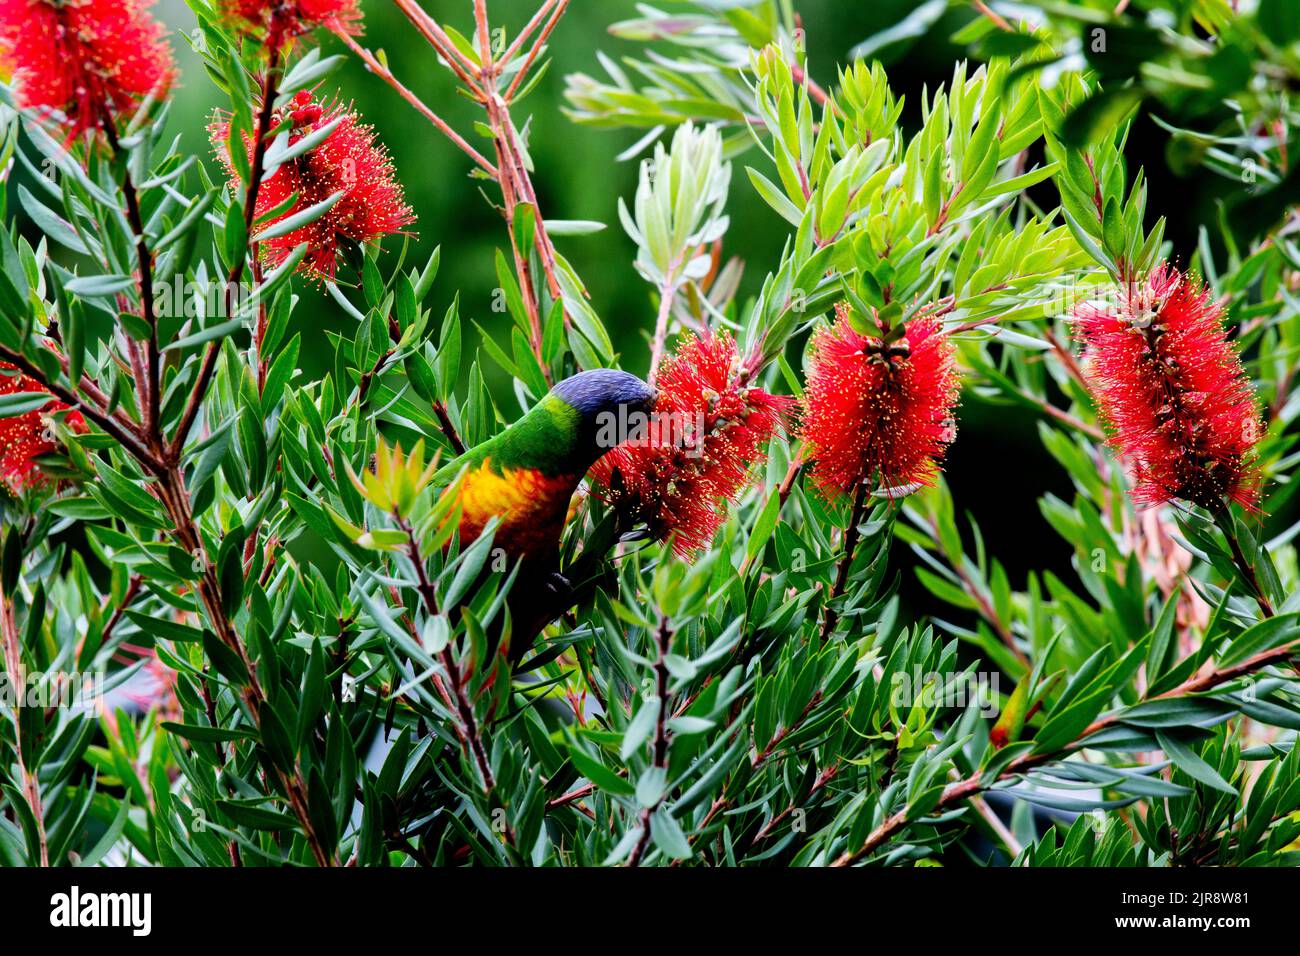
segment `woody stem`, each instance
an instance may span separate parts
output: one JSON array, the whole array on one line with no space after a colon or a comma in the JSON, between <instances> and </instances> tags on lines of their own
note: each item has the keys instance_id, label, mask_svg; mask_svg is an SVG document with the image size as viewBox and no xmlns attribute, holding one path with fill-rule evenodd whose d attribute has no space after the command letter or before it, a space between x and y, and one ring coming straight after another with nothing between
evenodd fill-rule
<instances>
[{"instance_id":1,"label":"woody stem","mask_svg":"<svg viewBox=\"0 0 1300 956\"><path fill-rule=\"evenodd\" d=\"M1089 737L1122 721L1125 711L1119 710L1098 718L1071 741L1054 750L1037 753L1031 751L1014 760L995 776L977 771L970 776L951 783L945 788L937 804L930 812L935 813L990 789L997 783L1022 774L1041 765L1060 760L1073 751L1086 748ZM1300 640L1261 652L1237 664L1209 671L1191 678L1172 690L1155 696L1151 700L1177 699L1207 691L1240 677L1255 673L1264 667L1287 662L1300 651ZM852 865L891 839L909 823L908 810L906 806L887 818L866 836L861 844L840 854L830 865L836 867Z\"/></svg>"},{"instance_id":2,"label":"woody stem","mask_svg":"<svg viewBox=\"0 0 1300 956\"><path fill-rule=\"evenodd\" d=\"M668 766L669 738L667 727L667 720L671 712L668 690L669 676L666 660L671 648L672 631L667 617L661 614L656 633L656 646L658 652L654 666L656 693L659 704L653 737L653 766L666 771ZM640 834L625 864L628 867L638 867L651 840L651 818L659 802L652 805L641 809L638 818Z\"/></svg>"},{"instance_id":3,"label":"woody stem","mask_svg":"<svg viewBox=\"0 0 1300 956\"><path fill-rule=\"evenodd\" d=\"M439 24L413 0L393 1L465 86L467 92L484 107L496 154L495 165L470 148L466 142L394 77L372 54L344 38L352 50L494 179L503 193L501 211L507 225L514 267L527 320L529 344L542 376L549 386L553 378L543 351L543 320L540 291L533 280L528 247L534 248L551 299L562 303L560 315L567 329L570 319L561 294L559 257L548 233L529 174L524 147L508 110L523 80L566 9L570 0L546 0L511 46L502 51L493 47L486 0L473 0L478 63L457 48ZM500 87L502 69L516 58L526 39L536 33L522 65L503 92ZM522 235L516 218L516 208L522 204L532 207L531 235Z\"/></svg>"},{"instance_id":4,"label":"woody stem","mask_svg":"<svg viewBox=\"0 0 1300 956\"><path fill-rule=\"evenodd\" d=\"M122 189L125 200L127 221L132 233L138 263L141 316L148 328L147 355L147 367L144 381L138 383L143 390L144 408L144 438L152 451L161 451L160 398L160 350L153 291L153 255L148 246L139 198L130 170L130 157L123 153L112 122L105 122L102 127L112 152L124 159Z\"/></svg>"},{"instance_id":5,"label":"woody stem","mask_svg":"<svg viewBox=\"0 0 1300 956\"><path fill-rule=\"evenodd\" d=\"M162 470L162 462L142 441L137 429L132 428L129 423L97 406L74 391L47 377L42 370L24 354L0 346L0 357L40 383L58 399L75 408L105 432L114 438L151 473L156 474Z\"/></svg>"},{"instance_id":6,"label":"woody stem","mask_svg":"<svg viewBox=\"0 0 1300 956\"><path fill-rule=\"evenodd\" d=\"M1234 527L1231 513L1226 505L1214 512L1214 521L1227 542L1233 561L1243 579L1253 591L1253 596L1259 606L1264 617L1273 617L1275 612L1261 585L1254 566L1247 558L1242 549Z\"/></svg>"},{"instance_id":7,"label":"woody stem","mask_svg":"<svg viewBox=\"0 0 1300 956\"><path fill-rule=\"evenodd\" d=\"M670 316L675 297L677 264L674 260L669 267L660 290L660 300L652 346L650 364L647 382L653 388L656 383L659 367L663 360Z\"/></svg>"},{"instance_id":8,"label":"woody stem","mask_svg":"<svg viewBox=\"0 0 1300 956\"><path fill-rule=\"evenodd\" d=\"M277 74L279 67L279 51L274 46L270 51L266 70L262 80L262 102L253 141L253 152L244 210L245 235L249 237L248 251L231 265L225 288L226 315L233 316L237 306L236 285L243 273L245 258L256 257L256 245L252 240L252 231L256 216L255 212L263 174L269 134L274 117L274 103L277 93ZM215 371L221 339L209 343L205 351L198 376L169 449L169 458L178 459L201 406Z\"/></svg>"},{"instance_id":9,"label":"woody stem","mask_svg":"<svg viewBox=\"0 0 1300 956\"><path fill-rule=\"evenodd\" d=\"M268 705L268 698L258 678L255 666L225 607L217 569L208 558L205 547L195 522L188 492L178 465L170 465L158 482L159 496L174 525L173 537L183 549L201 561L202 571L196 589L197 595L218 639L238 657L248 676L239 689L239 694L260 736L264 710ZM324 843L317 832L308 809L307 785L300 768L296 765L288 769L275 767L275 776L301 826L308 845L318 865L331 866L337 863L333 850Z\"/></svg>"},{"instance_id":10,"label":"woody stem","mask_svg":"<svg viewBox=\"0 0 1300 956\"><path fill-rule=\"evenodd\" d=\"M36 828L40 866L49 867L50 863L43 808L37 776L27 768L23 755L24 745L21 720L15 711L14 718L15 733L14 748L23 795L28 804ZM26 682L21 653L21 645L13 612L13 604L0 592L0 635L3 639L3 650L5 666L11 686L17 688L21 694Z\"/></svg>"},{"instance_id":11,"label":"woody stem","mask_svg":"<svg viewBox=\"0 0 1300 956\"><path fill-rule=\"evenodd\" d=\"M490 794L495 790L496 784L471 701L466 691L463 675L449 646L439 653L439 661L447 674L463 736L481 777L484 791ZM409 521L395 514L394 518L399 528L407 537L407 556L414 568L417 580L417 589L427 614L436 615L438 611L436 592L428 576L423 557L413 528Z\"/></svg>"},{"instance_id":12,"label":"woody stem","mask_svg":"<svg viewBox=\"0 0 1300 956\"><path fill-rule=\"evenodd\" d=\"M865 507L868 492L866 481L858 483L848 523L844 530L843 541L844 553L837 567L835 579L825 598L825 610L821 631L821 637L824 641L833 632L838 616L831 603L835 597L839 596L846 585L860 533L859 528Z\"/></svg>"}]
</instances>

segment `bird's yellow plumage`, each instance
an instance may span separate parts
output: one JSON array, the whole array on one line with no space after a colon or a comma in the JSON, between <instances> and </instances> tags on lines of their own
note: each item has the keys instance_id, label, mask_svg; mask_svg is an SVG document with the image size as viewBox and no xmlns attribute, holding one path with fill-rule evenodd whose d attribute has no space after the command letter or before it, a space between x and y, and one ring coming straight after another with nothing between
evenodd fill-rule
<instances>
[{"instance_id":1,"label":"bird's yellow plumage","mask_svg":"<svg viewBox=\"0 0 1300 956\"><path fill-rule=\"evenodd\" d=\"M520 557L537 555L555 547L562 531L569 498L577 479L574 475L546 476L536 469L496 467L489 457L477 467L466 472L460 484L459 502L461 509L460 534L462 545L476 539L493 516L500 520L493 543L503 548L509 555Z\"/></svg>"},{"instance_id":2,"label":"bird's yellow plumage","mask_svg":"<svg viewBox=\"0 0 1300 956\"><path fill-rule=\"evenodd\" d=\"M512 657L517 662L531 645L535 636L571 602L572 586L559 572L559 545L566 521L574 512L575 492L588 469L614 442L631 438L637 424L654 409L655 391L633 375L615 369L591 369L562 380L513 425L474 446L440 468L431 478L438 488L457 484L456 500L460 513L458 532L462 547L479 538L493 517L499 520L493 539L492 570L504 570L495 559L502 554L517 573L509 597Z\"/></svg>"}]
</instances>

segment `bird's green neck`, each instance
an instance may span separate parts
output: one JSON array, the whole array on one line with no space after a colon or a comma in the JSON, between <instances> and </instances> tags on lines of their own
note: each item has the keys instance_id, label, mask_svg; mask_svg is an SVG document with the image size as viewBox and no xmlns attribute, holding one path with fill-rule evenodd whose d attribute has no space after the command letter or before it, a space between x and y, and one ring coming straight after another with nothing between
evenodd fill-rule
<instances>
[{"instance_id":1,"label":"bird's green neck","mask_svg":"<svg viewBox=\"0 0 1300 956\"><path fill-rule=\"evenodd\" d=\"M561 399L548 394L525 416L490 442L496 447L489 452L501 464L534 468L547 475L584 473L591 463L585 460L580 444L580 413Z\"/></svg>"},{"instance_id":2,"label":"bird's green neck","mask_svg":"<svg viewBox=\"0 0 1300 956\"><path fill-rule=\"evenodd\" d=\"M582 443L580 413L561 399L548 394L520 420L493 438L472 449L440 470L440 475L450 479L466 465L477 465L490 458L495 469L527 467L549 476L584 474L591 464L591 452L580 447Z\"/></svg>"}]
</instances>

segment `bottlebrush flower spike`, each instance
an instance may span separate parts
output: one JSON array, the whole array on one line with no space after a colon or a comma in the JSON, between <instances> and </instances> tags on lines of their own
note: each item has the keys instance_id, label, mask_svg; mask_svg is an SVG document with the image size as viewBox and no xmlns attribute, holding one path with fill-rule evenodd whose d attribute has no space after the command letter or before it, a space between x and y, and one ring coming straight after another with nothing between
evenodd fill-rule
<instances>
[{"instance_id":1,"label":"bottlebrush flower spike","mask_svg":"<svg viewBox=\"0 0 1300 956\"><path fill-rule=\"evenodd\" d=\"M119 716L126 716L127 710L120 705L129 702L132 709L142 714L155 709L160 720L183 720L183 710L176 692L178 673L165 665L159 660L154 649L125 642L119 646L119 653L114 655L114 660L128 664L143 659L143 666L125 683L116 692L102 695L98 701L101 715L109 720L114 728L121 732L123 725L117 723Z\"/></svg>"},{"instance_id":2,"label":"bottlebrush flower spike","mask_svg":"<svg viewBox=\"0 0 1300 956\"><path fill-rule=\"evenodd\" d=\"M1258 501L1258 477L1253 454L1260 435L1259 410L1252 385L1224 330L1222 309L1200 282L1163 263L1145 278L1121 289L1118 305L1083 304L1074 311L1075 331L1085 344L1085 369L1113 448L1132 470L1134 480L1133 499L1137 505L1157 505L1177 498L1218 512L1229 498L1251 509Z\"/></svg>"},{"instance_id":3,"label":"bottlebrush flower spike","mask_svg":"<svg viewBox=\"0 0 1300 956\"><path fill-rule=\"evenodd\" d=\"M590 473L597 496L611 505L631 524L645 524L650 535L660 541L672 538L674 552L687 560L708 544L727 517L728 503L737 497L766 455L766 446L793 407L793 400L741 384L736 371L737 349L733 338L726 333L692 337L665 361L658 378L659 395L648 435L617 446L597 462Z\"/></svg>"},{"instance_id":4,"label":"bottlebrush flower spike","mask_svg":"<svg viewBox=\"0 0 1300 956\"><path fill-rule=\"evenodd\" d=\"M286 115L292 123L291 144L341 117L340 121L321 144L280 166L258 192L255 214L258 218L288 200L296 192L300 195L293 207L261 226L263 230L338 193L343 193L330 209L313 222L288 233L258 242L264 258L272 267L280 264L298 244L307 243L308 250L299 270L316 277L333 277L340 246L346 241L362 244L401 230L415 220L385 148L377 142L373 128L359 122L358 115L335 102L321 105L305 90L295 95ZM220 117L209 126L210 137L231 173L233 186L239 186L226 151L229 135L229 120ZM245 143L251 162L253 150L251 142Z\"/></svg>"},{"instance_id":5,"label":"bottlebrush flower spike","mask_svg":"<svg viewBox=\"0 0 1300 956\"><path fill-rule=\"evenodd\" d=\"M923 315L908 322L904 336L889 345L855 331L848 319L846 306L839 304L835 323L822 327L814 334L800 431L812 469L813 482L828 500L852 493L862 482L874 479L890 494L905 494L914 486L932 486L944 455L956 434L954 414L960 394L952 344L946 339L938 322Z\"/></svg>"},{"instance_id":6,"label":"bottlebrush flower spike","mask_svg":"<svg viewBox=\"0 0 1300 956\"><path fill-rule=\"evenodd\" d=\"M171 51L163 37L163 26L147 13L148 0L0 0L0 65L16 74L19 105L45 112L62 111L68 125L68 140L112 123L115 114L128 112L148 93L165 91L175 74Z\"/></svg>"},{"instance_id":7,"label":"bottlebrush flower spike","mask_svg":"<svg viewBox=\"0 0 1300 956\"><path fill-rule=\"evenodd\" d=\"M0 418L0 482L14 495L45 483L34 459L54 451L57 447L50 435L46 420L50 415L70 408L58 400L49 402L41 408L8 418ZM39 382L21 373L17 374L15 366L0 361L0 395L28 392L48 392ZM68 413L65 420L69 427L81 432L86 427L81 413L75 410Z\"/></svg>"},{"instance_id":8,"label":"bottlebrush flower spike","mask_svg":"<svg viewBox=\"0 0 1300 956\"><path fill-rule=\"evenodd\" d=\"M360 32L361 13L358 0L223 0L222 7L228 19L248 25L266 38L266 48L278 51L290 40L320 27L324 27L337 33L354 34Z\"/></svg>"}]
</instances>

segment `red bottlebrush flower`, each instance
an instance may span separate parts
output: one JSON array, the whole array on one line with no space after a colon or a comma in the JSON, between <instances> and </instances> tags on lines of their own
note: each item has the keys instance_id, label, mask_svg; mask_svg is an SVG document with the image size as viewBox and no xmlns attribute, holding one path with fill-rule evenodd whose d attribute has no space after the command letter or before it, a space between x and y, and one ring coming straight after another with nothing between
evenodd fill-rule
<instances>
[{"instance_id":1,"label":"red bottlebrush flower","mask_svg":"<svg viewBox=\"0 0 1300 956\"><path fill-rule=\"evenodd\" d=\"M841 304L836 321L814 333L800 434L806 446L806 457L811 460L813 482L829 500L853 492L863 482L875 478L888 494L907 493L908 487L933 485L946 450L956 435L954 412L959 399L959 380L954 359L954 349L935 320L921 316L908 323L903 337L887 345L856 331L849 322L846 308Z\"/></svg>"},{"instance_id":2,"label":"red bottlebrush flower","mask_svg":"<svg viewBox=\"0 0 1300 956\"><path fill-rule=\"evenodd\" d=\"M339 33L354 34L360 32L359 22L362 16L358 0L223 0L222 7L228 19L247 24L265 35L267 48L279 51L287 41L321 27Z\"/></svg>"},{"instance_id":3,"label":"red bottlebrush flower","mask_svg":"<svg viewBox=\"0 0 1300 956\"><path fill-rule=\"evenodd\" d=\"M67 405L56 400L49 402L41 408L10 418L0 418L0 482L14 494L44 483L34 458L51 453L57 448L50 436L46 420L51 414L68 409ZM39 382L21 373L15 374L16 366L0 361L0 396L23 392L48 392ZM84 419L79 411L68 412L65 421L72 429L80 431L85 429Z\"/></svg>"},{"instance_id":4,"label":"red bottlebrush flower","mask_svg":"<svg viewBox=\"0 0 1300 956\"><path fill-rule=\"evenodd\" d=\"M170 48L163 38L163 27L146 12L150 0L0 0L0 64L12 70L18 79L19 105L47 112L59 110L67 117L69 139L111 123L115 114L127 111L150 92L166 90L175 74Z\"/></svg>"},{"instance_id":5,"label":"red bottlebrush flower","mask_svg":"<svg viewBox=\"0 0 1300 956\"><path fill-rule=\"evenodd\" d=\"M621 444L600 459L590 472L598 496L633 524L645 524L654 539L672 539L674 552L688 559L708 544L727 516L727 505L745 488L756 466L765 459L766 446L793 407L793 400L739 384L735 372L737 348L730 334L691 338L666 360L658 378L659 396L647 436Z\"/></svg>"},{"instance_id":6,"label":"red bottlebrush flower","mask_svg":"<svg viewBox=\"0 0 1300 956\"><path fill-rule=\"evenodd\" d=\"M131 649L147 660L135 677L123 688L124 694L142 713L157 709L160 719L176 719L181 712L181 707L175 690L178 674L160 661L153 650L130 645Z\"/></svg>"},{"instance_id":7,"label":"red bottlebrush flower","mask_svg":"<svg viewBox=\"0 0 1300 956\"><path fill-rule=\"evenodd\" d=\"M1133 501L1139 505L1158 505L1178 498L1217 512L1228 498L1252 509L1258 500L1258 478L1253 454L1260 435L1259 410L1252 385L1225 332L1222 309L1201 283L1162 263L1144 279L1122 288L1117 305L1084 304L1075 310L1076 332L1086 345L1085 369L1113 448L1132 471L1134 479Z\"/></svg>"},{"instance_id":8,"label":"red bottlebrush flower","mask_svg":"<svg viewBox=\"0 0 1300 956\"><path fill-rule=\"evenodd\" d=\"M264 259L273 266L280 264L298 244L307 243L309 249L299 269L315 277L333 277L339 248L343 242L366 243L398 231L415 221L385 148L377 142L373 127L361 124L357 115L336 103L322 104L313 101L309 92L300 90L288 108L287 117L292 121L291 144L341 117L341 121L318 146L279 166L269 180L263 182L258 192L255 215L259 217L284 203L295 191L299 197L294 206L262 227L282 220L342 192L335 204L314 222L286 234L259 242ZM219 119L208 128L213 142L227 166L228 120ZM246 142L251 162L253 144Z\"/></svg>"}]
</instances>

